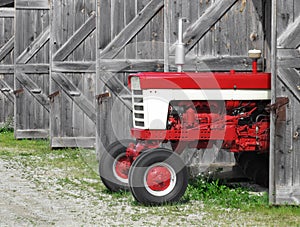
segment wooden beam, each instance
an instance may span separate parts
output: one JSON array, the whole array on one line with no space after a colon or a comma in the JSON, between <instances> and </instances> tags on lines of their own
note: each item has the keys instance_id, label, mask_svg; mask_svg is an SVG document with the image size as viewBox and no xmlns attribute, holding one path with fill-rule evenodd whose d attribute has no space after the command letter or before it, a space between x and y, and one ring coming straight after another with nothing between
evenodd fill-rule
<instances>
[{"instance_id":1,"label":"wooden beam","mask_svg":"<svg viewBox=\"0 0 300 227\"><path fill-rule=\"evenodd\" d=\"M94 62L69 62L63 61L65 62L60 62L54 61L56 62L52 62L52 72L57 72L82 73L95 73L96 71L96 63Z\"/></svg>"},{"instance_id":2,"label":"wooden beam","mask_svg":"<svg viewBox=\"0 0 300 227\"><path fill-rule=\"evenodd\" d=\"M23 129L17 129L15 132L15 138L18 139L48 139L49 135L49 130L43 129L27 129L21 130Z\"/></svg>"},{"instance_id":3,"label":"wooden beam","mask_svg":"<svg viewBox=\"0 0 300 227\"><path fill-rule=\"evenodd\" d=\"M0 79L0 83L1 87L0 90L3 94L3 95L7 97L7 98L10 102L14 103L14 96L12 95L13 89L13 88L9 85L2 79ZM5 90L2 90L3 89Z\"/></svg>"},{"instance_id":4,"label":"wooden beam","mask_svg":"<svg viewBox=\"0 0 300 227\"><path fill-rule=\"evenodd\" d=\"M95 148L95 145L96 141L95 137L52 137L51 140L51 147L54 148Z\"/></svg>"},{"instance_id":5,"label":"wooden beam","mask_svg":"<svg viewBox=\"0 0 300 227\"><path fill-rule=\"evenodd\" d=\"M5 74L14 74L14 65L0 65L0 73Z\"/></svg>"},{"instance_id":6,"label":"wooden beam","mask_svg":"<svg viewBox=\"0 0 300 227\"><path fill-rule=\"evenodd\" d=\"M210 57L200 58L195 55L190 55L186 57L186 63L184 66L184 71L228 71L234 69L237 71L252 71L252 63L248 56L237 56L215 57ZM164 59L101 59L99 66L100 71L115 72L129 72L154 71L164 71ZM169 65L171 71L176 71L176 65ZM262 63L260 60L258 63L258 68L260 71L262 67ZM169 61L174 62L175 58L171 56Z\"/></svg>"},{"instance_id":7,"label":"wooden beam","mask_svg":"<svg viewBox=\"0 0 300 227\"><path fill-rule=\"evenodd\" d=\"M78 46L84 41L86 37L90 35L90 33L94 31L96 27L96 15L93 13L83 25L73 34L63 46L61 46L59 50L55 53L53 57L53 61L62 61L66 59L76 48ZM61 29L59 28L53 28L54 30L57 29ZM55 31L52 32L56 33Z\"/></svg>"},{"instance_id":8,"label":"wooden beam","mask_svg":"<svg viewBox=\"0 0 300 227\"><path fill-rule=\"evenodd\" d=\"M151 0L144 8L143 10L139 12L133 20L114 38L103 50L100 55L100 58L104 58L109 59L114 58L138 33L158 12L162 8L164 4L164 0ZM105 20L104 22L101 23L105 23Z\"/></svg>"},{"instance_id":9,"label":"wooden beam","mask_svg":"<svg viewBox=\"0 0 300 227\"><path fill-rule=\"evenodd\" d=\"M48 41L50 38L50 27L48 26L26 49L18 56L16 60L16 64L26 64Z\"/></svg>"},{"instance_id":10,"label":"wooden beam","mask_svg":"<svg viewBox=\"0 0 300 227\"><path fill-rule=\"evenodd\" d=\"M50 1L48 0L16 0L15 3L16 10L17 9L50 9L50 5L49 7Z\"/></svg>"},{"instance_id":11,"label":"wooden beam","mask_svg":"<svg viewBox=\"0 0 300 227\"><path fill-rule=\"evenodd\" d=\"M0 61L1 61L13 50L14 46L14 37L16 36L12 36L0 49Z\"/></svg>"},{"instance_id":12,"label":"wooden beam","mask_svg":"<svg viewBox=\"0 0 300 227\"><path fill-rule=\"evenodd\" d=\"M295 97L300 103L300 86L299 82L300 74L296 69L290 68L286 69L282 68L279 68L278 71L278 77L279 79L285 86Z\"/></svg>"},{"instance_id":13,"label":"wooden beam","mask_svg":"<svg viewBox=\"0 0 300 227\"><path fill-rule=\"evenodd\" d=\"M227 11L231 9L231 7L239 0L219 0L212 4L211 5L199 19L189 26L186 30L183 35L183 41L186 45L186 51L184 52L188 53L199 41L210 29L210 28L220 20ZM174 54L175 53L175 49L176 43L170 47L170 53ZM239 26L243 26L245 25L241 25ZM240 25L235 25L238 26Z\"/></svg>"},{"instance_id":14,"label":"wooden beam","mask_svg":"<svg viewBox=\"0 0 300 227\"><path fill-rule=\"evenodd\" d=\"M1 0L0 3L0 7L6 6L6 5L14 3L14 0Z\"/></svg>"},{"instance_id":15,"label":"wooden beam","mask_svg":"<svg viewBox=\"0 0 300 227\"><path fill-rule=\"evenodd\" d=\"M294 22L288 25L288 26L286 29L278 39L277 42L279 47L282 48L296 48L300 46L300 16L298 16Z\"/></svg>"},{"instance_id":16,"label":"wooden beam","mask_svg":"<svg viewBox=\"0 0 300 227\"><path fill-rule=\"evenodd\" d=\"M94 104L83 95L82 93L64 74L60 73L55 73L53 72L51 77L65 92L74 102L78 107L80 107L83 112L95 123L96 123L96 110Z\"/></svg>"},{"instance_id":17,"label":"wooden beam","mask_svg":"<svg viewBox=\"0 0 300 227\"><path fill-rule=\"evenodd\" d=\"M125 85L124 87L124 83L121 81L119 79L114 73L106 71L100 71L99 74L99 78L112 93L121 101L128 110L132 111L132 107L131 103L127 101L124 97L129 97L131 96L131 92L129 90Z\"/></svg>"},{"instance_id":18,"label":"wooden beam","mask_svg":"<svg viewBox=\"0 0 300 227\"><path fill-rule=\"evenodd\" d=\"M0 18L14 18L15 14L15 9L13 8L0 8Z\"/></svg>"},{"instance_id":19,"label":"wooden beam","mask_svg":"<svg viewBox=\"0 0 300 227\"><path fill-rule=\"evenodd\" d=\"M48 74L49 72L49 64L19 64L15 66L16 70L24 73L35 74Z\"/></svg>"},{"instance_id":20,"label":"wooden beam","mask_svg":"<svg viewBox=\"0 0 300 227\"><path fill-rule=\"evenodd\" d=\"M28 76L24 73L19 73L21 72L16 71L15 76L16 74L16 79L20 82L23 87L27 89L30 94L49 112L49 100L47 96L48 95L45 95L39 86Z\"/></svg>"}]
</instances>

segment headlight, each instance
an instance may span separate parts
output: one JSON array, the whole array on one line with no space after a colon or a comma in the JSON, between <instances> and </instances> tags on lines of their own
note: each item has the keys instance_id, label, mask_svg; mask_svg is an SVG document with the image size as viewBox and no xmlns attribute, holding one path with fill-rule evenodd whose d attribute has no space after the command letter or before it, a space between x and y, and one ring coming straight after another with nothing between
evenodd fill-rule
<instances>
[{"instance_id":1,"label":"headlight","mask_svg":"<svg viewBox=\"0 0 300 227\"><path fill-rule=\"evenodd\" d=\"M140 82L140 78L138 77L135 76L131 77L131 86L132 90L141 90Z\"/></svg>"}]
</instances>

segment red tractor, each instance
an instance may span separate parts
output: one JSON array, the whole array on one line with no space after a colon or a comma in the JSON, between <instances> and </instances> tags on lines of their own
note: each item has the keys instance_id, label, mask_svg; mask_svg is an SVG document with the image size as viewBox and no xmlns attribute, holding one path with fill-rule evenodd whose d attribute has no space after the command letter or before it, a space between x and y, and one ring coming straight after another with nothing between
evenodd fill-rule
<instances>
[{"instance_id":1,"label":"red tractor","mask_svg":"<svg viewBox=\"0 0 300 227\"><path fill-rule=\"evenodd\" d=\"M259 183L264 185L268 185L268 162L270 119L269 111L270 107L271 79L270 73L257 72L256 59L261 55L255 51L249 54L253 59L253 72L237 72L233 70L229 72L202 72L196 73L174 72L169 73L157 72L148 72L129 75L128 83L132 92L133 126L131 133L135 141L127 140L115 142L108 147L108 152L102 155L99 168L101 178L106 187L112 191L118 191L124 189L130 189L135 199L144 204L159 204L178 201L185 192L188 182L188 176L187 167L179 155L185 148L203 149L212 147L217 143L221 144L219 148L234 152L238 163L242 166L247 174ZM161 148L163 143L169 143L172 149Z\"/></svg>"}]
</instances>

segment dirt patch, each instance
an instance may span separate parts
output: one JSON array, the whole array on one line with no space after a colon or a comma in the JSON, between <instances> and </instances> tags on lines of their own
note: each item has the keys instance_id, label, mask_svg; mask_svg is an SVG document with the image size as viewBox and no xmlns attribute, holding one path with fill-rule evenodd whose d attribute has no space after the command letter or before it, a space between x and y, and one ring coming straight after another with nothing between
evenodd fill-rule
<instances>
[{"instance_id":1,"label":"dirt patch","mask_svg":"<svg viewBox=\"0 0 300 227\"><path fill-rule=\"evenodd\" d=\"M12 159L7 158L3 159L0 158L0 226L115 226L219 226L238 225L265 226L270 223L274 223L274 219L265 215L248 213L237 209L214 207L207 207L200 201L190 201L171 206L151 207L147 207L139 205L135 202L130 194L120 195L109 194L105 189L99 179L69 179L69 184L62 184L61 180L70 173L71 169L40 167L31 167L27 162L22 162L20 157ZM95 187L80 187L83 181L98 185L102 185L103 190L96 190ZM30 159L31 162L37 162L36 158Z\"/></svg>"}]
</instances>

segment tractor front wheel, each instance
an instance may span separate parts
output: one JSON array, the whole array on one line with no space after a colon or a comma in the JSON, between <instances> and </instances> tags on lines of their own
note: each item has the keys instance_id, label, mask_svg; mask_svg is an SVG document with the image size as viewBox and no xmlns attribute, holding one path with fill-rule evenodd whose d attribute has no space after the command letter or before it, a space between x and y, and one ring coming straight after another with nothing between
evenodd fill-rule
<instances>
[{"instance_id":1,"label":"tractor front wheel","mask_svg":"<svg viewBox=\"0 0 300 227\"><path fill-rule=\"evenodd\" d=\"M141 154L133 163L129 172L129 183L130 189L135 199L139 202L145 205L158 205L166 203L172 203L180 200L186 190L188 182L188 174L186 166L180 157L175 153L167 149L161 148L155 148L147 151Z\"/></svg>"},{"instance_id":2,"label":"tractor front wheel","mask_svg":"<svg viewBox=\"0 0 300 227\"><path fill-rule=\"evenodd\" d=\"M107 150L102 156L99 163L99 172L101 179L104 184L109 190L113 192L117 192L123 190L129 190L128 183L128 176L129 170L133 160L126 156L126 150L129 144L135 142L132 140L120 140L122 141L117 141L113 143L108 146Z\"/></svg>"}]
</instances>

